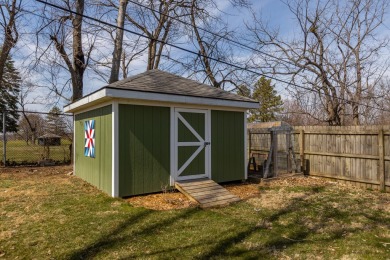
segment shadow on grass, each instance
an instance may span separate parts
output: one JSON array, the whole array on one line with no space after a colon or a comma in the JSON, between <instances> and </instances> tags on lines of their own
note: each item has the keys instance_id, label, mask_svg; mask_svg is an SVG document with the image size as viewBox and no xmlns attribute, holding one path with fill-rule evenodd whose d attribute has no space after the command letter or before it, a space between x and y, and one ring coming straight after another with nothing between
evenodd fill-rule
<instances>
[{"instance_id":1,"label":"shadow on grass","mask_svg":"<svg viewBox=\"0 0 390 260\"><path fill-rule=\"evenodd\" d=\"M322 230L330 219L341 221L346 217L345 212L332 208L332 210L324 211L314 225L309 226L304 219L304 213L296 215L294 220L288 225L284 227L277 227L271 230L261 226L249 226L242 231L217 242L213 241L209 241L212 248L197 258L202 259L208 259L215 256L224 257L245 257L245 259L274 258L275 256L274 252L285 250L297 244L301 244L320 243L344 238L345 233L353 233L361 230L357 228L348 228L343 225L328 232L326 237L311 241L310 236L313 234L321 234ZM305 196L292 199L291 203L282 209L267 217L265 220L272 223L277 221L284 216L300 213L301 210L311 205L310 198L315 195L324 190L324 187L316 187L311 189ZM255 249L240 248L235 246L255 234L262 236L258 233L263 233L267 237L266 241L260 242L258 247ZM249 250L256 251L248 255ZM330 208L330 205L324 205L325 208ZM288 237L284 235L287 231Z\"/></svg>"},{"instance_id":2,"label":"shadow on grass","mask_svg":"<svg viewBox=\"0 0 390 260\"><path fill-rule=\"evenodd\" d=\"M198 209L194 208L183 212L182 213L147 226L143 229L127 233L126 230L132 226L137 225L141 222L147 217L152 214L160 214L157 212L149 211L145 211L131 217L126 220L116 228L108 234L103 235L99 240L89 245L82 249L71 254L67 259L70 259L74 260L79 259L89 259L93 258L101 252L118 246L123 243L128 243L128 241L135 237L144 235L148 235L154 231L168 226L173 224L176 220L183 219L187 218L193 215Z\"/></svg>"},{"instance_id":3,"label":"shadow on grass","mask_svg":"<svg viewBox=\"0 0 390 260\"><path fill-rule=\"evenodd\" d=\"M174 254L179 256L180 253L200 246L205 250L193 258L206 259L217 257L225 258L238 257L248 259L275 258L281 252L297 245L316 245L341 239L345 239L345 234L352 234L360 232L363 228L356 228L348 227L348 223L353 216L342 208L334 208L332 201L318 200L318 193L323 191L324 187L315 187L298 198L294 198L283 208L263 218L266 222L274 224L272 230L264 224L256 225L243 222L237 225L237 229L229 228L215 234L214 238L206 239L199 238L189 245L167 248L153 248L150 252L146 252L141 248L137 248L136 253L129 252L126 258L145 257L161 257ZM108 250L114 250L135 240L141 239L146 236L158 236L157 232L164 228L164 232L170 232L166 228L172 226L176 221L191 218L202 210L194 208L177 213L170 217L165 217L159 221L159 212L145 210L128 218L108 234L103 235L100 239L69 256L70 259L78 259L93 258ZM388 217L384 219L381 214L370 214L365 216L377 224L382 220L388 221ZM257 238L254 248L244 243L252 241ZM287 219L289 223L281 225L279 221ZM157 222L146 222L145 218L152 219ZM168 246L171 241L167 240ZM237 221L235 218L230 221ZM312 239L315 234L315 240Z\"/></svg>"}]
</instances>

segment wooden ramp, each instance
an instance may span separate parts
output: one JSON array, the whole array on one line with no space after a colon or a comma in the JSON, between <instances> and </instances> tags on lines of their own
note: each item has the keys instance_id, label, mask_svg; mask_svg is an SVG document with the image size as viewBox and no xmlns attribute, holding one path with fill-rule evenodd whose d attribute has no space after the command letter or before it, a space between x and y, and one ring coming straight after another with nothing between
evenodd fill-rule
<instances>
[{"instance_id":1,"label":"wooden ramp","mask_svg":"<svg viewBox=\"0 0 390 260\"><path fill-rule=\"evenodd\" d=\"M226 205L230 203L240 201L240 198L234 195L224 188L215 182L209 179L205 178L204 179L200 179L181 181L175 181L175 187L181 192L185 195L191 200L197 202L203 208Z\"/></svg>"}]
</instances>

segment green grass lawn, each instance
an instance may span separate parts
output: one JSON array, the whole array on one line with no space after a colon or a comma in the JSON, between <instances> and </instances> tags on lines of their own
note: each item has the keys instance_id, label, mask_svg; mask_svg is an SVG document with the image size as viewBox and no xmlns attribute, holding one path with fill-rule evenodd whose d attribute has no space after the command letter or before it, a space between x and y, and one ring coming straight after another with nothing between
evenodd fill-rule
<instances>
[{"instance_id":1,"label":"green grass lawn","mask_svg":"<svg viewBox=\"0 0 390 260\"><path fill-rule=\"evenodd\" d=\"M11 164L34 164L41 160L44 154L44 147L39 145L30 143L27 145L25 141L21 140L13 140L11 141L7 141L7 161ZM50 159L61 162L70 162L70 154L69 145L72 143L68 140L62 138L60 146L54 146L50 147ZM4 142L0 141L0 160L3 161L3 143Z\"/></svg>"},{"instance_id":2,"label":"green grass lawn","mask_svg":"<svg viewBox=\"0 0 390 260\"><path fill-rule=\"evenodd\" d=\"M122 259L135 258L158 259L208 259L212 258L219 259L237 258L254 259L388 259L390 255L390 194L349 188L333 184L302 184L298 181L293 185L272 184L268 187L260 187L260 195L245 201L227 207L203 210L198 208L164 211L157 211L134 207L124 200L111 198L78 178L66 175L70 168L52 167L33 170L27 168L16 170L4 170L0 177L0 258L11 259L21 258L50 259Z\"/></svg>"}]
</instances>

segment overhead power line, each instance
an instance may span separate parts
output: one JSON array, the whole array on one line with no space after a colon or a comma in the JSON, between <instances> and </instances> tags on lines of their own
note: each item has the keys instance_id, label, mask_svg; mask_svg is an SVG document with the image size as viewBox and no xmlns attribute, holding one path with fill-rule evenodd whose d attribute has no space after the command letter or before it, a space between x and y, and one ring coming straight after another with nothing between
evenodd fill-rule
<instances>
[{"instance_id":1,"label":"overhead power line","mask_svg":"<svg viewBox=\"0 0 390 260\"><path fill-rule=\"evenodd\" d=\"M280 58L260 50L252 47L248 45L232 39L223 35L221 35L210 30L201 27L197 27L198 30L205 32L221 39L223 39L232 43L237 47L242 47L252 51L255 52L259 53L272 58L283 63L288 64L293 66L297 65L293 62ZM161 11L132 0L128 0L128 2L132 3L138 6L149 10L153 12L169 18L188 26L192 26L192 24L188 22L182 20L176 17L166 14ZM363 92L370 94L367 90L363 90ZM374 96L371 98L381 98L378 96ZM366 3L364 7L368 5L368 3ZM298 74L297 74L298 76L302 77L304 77Z\"/></svg>"},{"instance_id":2,"label":"overhead power line","mask_svg":"<svg viewBox=\"0 0 390 260\"><path fill-rule=\"evenodd\" d=\"M219 35L219 34L207 29L201 27L197 27L198 30L208 33L214 36L227 41L232 42L235 46L240 47L242 47L255 52L262 54L280 61L291 65L295 64L287 60L284 60L280 58L252 47L246 44L244 44L240 42L230 38L223 35ZM179 22L185 25L192 26L192 24L188 22L182 20L178 18L164 13L158 10L154 9L150 7L134 1L132 0L128 0L128 2L132 3L141 7L169 18Z\"/></svg>"},{"instance_id":3,"label":"overhead power line","mask_svg":"<svg viewBox=\"0 0 390 260\"><path fill-rule=\"evenodd\" d=\"M185 48L174 44L157 39L151 37L135 31L124 28L118 26L96 18L83 14L78 13L72 10L62 7L58 5L43 1L44 0L35 0L41 3L72 14L77 15L104 25L119 29L146 39L152 40L185 52L198 56L226 65L230 66L234 68L252 73L256 75L265 77L285 84L294 86L301 89L318 94L318 90L315 90L308 87L301 86L295 83L293 83L264 74L253 70L215 58L210 56L204 55L198 52L191 50ZM363 107L375 109L383 111L390 112L390 110L385 110L385 109L369 105L338 97L334 97L329 94L323 93L321 94L323 95L343 101L343 102L354 103Z\"/></svg>"}]
</instances>

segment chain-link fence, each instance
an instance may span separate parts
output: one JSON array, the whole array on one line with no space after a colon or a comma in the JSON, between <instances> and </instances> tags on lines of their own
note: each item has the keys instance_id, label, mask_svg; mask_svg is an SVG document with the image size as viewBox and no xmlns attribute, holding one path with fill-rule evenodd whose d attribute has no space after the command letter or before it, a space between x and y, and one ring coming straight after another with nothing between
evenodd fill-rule
<instances>
[{"instance_id":1,"label":"chain-link fence","mask_svg":"<svg viewBox=\"0 0 390 260\"><path fill-rule=\"evenodd\" d=\"M25 111L13 111L7 110L1 111L0 126L0 165L5 166L32 165L46 165L67 164L71 162L72 155L73 121L72 115L59 113L48 113Z\"/></svg>"}]
</instances>

